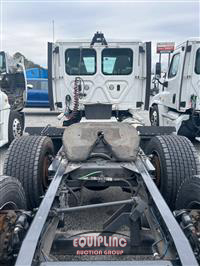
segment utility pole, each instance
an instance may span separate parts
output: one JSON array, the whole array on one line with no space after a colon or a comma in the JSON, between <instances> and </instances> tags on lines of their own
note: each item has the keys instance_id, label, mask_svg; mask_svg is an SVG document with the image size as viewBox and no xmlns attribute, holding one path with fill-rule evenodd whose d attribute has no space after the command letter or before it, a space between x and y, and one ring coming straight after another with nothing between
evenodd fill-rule
<instances>
[{"instance_id":1,"label":"utility pole","mask_svg":"<svg viewBox=\"0 0 200 266\"><path fill-rule=\"evenodd\" d=\"M54 28L54 21L53 19L52 24L53 36L53 44L54 42L54 37L55 33Z\"/></svg>"},{"instance_id":2,"label":"utility pole","mask_svg":"<svg viewBox=\"0 0 200 266\"><path fill-rule=\"evenodd\" d=\"M3 50L3 4L2 0L0 0L0 51Z\"/></svg>"}]
</instances>

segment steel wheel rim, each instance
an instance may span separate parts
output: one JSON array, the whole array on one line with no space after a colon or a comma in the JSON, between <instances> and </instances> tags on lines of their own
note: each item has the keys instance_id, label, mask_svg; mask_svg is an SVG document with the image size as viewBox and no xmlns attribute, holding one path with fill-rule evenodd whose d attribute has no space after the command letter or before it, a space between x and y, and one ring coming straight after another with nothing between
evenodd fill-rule
<instances>
[{"instance_id":1,"label":"steel wheel rim","mask_svg":"<svg viewBox=\"0 0 200 266\"><path fill-rule=\"evenodd\" d=\"M160 160L158 154L155 152L154 151L152 157L151 162L155 168L155 182L158 188L160 188L161 184L161 169Z\"/></svg>"},{"instance_id":2,"label":"steel wheel rim","mask_svg":"<svg viewBox=\"0 0 200 266\"><path fill-rule=\"evenodd\" d=\"M44 158L43 165L42 181L43 187L46 189L47 188L49 184L48 174L48 170L50 163L49 156L47 153Z\"/></svg>"},{"instance_id":3,"label":"steel wheel rim","mask_svg":"<svg viewBox=\"0 0 200 266\"><path fill-rule=\"evenodd\" d=\"M151 118L151 124L155 126L157 126L158 119L158 115L156 110L155 109L152 113Z\"/></svg>"},{"instance_id":4,"label":"steel wheel rim","mask_svg":"<svg viewBox=\"0 0 200 266\"><path fill-rule=\"evenodd\" d=\"M14 138L17 138L21 136L22 134L22 129L21 124L19 120L20 119L15 118L13 121L13 134Z\"/></svg>"}]
</instances>

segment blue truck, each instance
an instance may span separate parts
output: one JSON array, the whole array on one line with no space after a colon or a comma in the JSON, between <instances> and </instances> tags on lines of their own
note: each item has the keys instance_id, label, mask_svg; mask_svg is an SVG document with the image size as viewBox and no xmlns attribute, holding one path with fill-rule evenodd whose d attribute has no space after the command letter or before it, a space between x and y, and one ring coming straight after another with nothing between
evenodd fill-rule
<instances>
[{"instance_id":1,"label":"blue truck","mask_svg":"<svg viewBox=\"0 0 200 266\"><path fill-rule=\"evenodd\" d=\"M26 73L28 88L27 98L26 107L49 107L48 90L48 73L46 69L36 68L26 69Z\"/></svg>"},{"instance_id":2,"label":"blue truck","mask_svg":"<svg viewBox=\"0 0 200 266\"><path fill-rule=\"evenodd\" d=\"M39 68L31 68L26 70L26 75L27 79L37 78L46 79L48 78L48 73L47 69Z\"/></svg>"}]
</instances>

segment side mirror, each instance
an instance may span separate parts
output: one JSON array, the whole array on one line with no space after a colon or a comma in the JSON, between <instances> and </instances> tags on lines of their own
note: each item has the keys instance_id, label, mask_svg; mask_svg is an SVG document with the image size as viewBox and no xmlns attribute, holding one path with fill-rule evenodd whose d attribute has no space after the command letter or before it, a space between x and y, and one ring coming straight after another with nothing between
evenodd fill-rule
<instances>
[{"instance_id":1,"label":"side mirror","mask_svg":"<svg viewBox=\"0 0 200 266\"><path fill-rule=\"evenodd\" d=\"M27 89L33 89L33 85L31 84L27 84Z\"/></svg>"},{"instance_id":2,"label":"side mirror","mask_svg":"<svg viewBox=\"0 0 200 266\"><path fill-rule=\"evenodd\" d=\"M160 77L161 75L161 63L159 62L157 62L155 66L155 75Z\"/></svg>"}]
</instances>

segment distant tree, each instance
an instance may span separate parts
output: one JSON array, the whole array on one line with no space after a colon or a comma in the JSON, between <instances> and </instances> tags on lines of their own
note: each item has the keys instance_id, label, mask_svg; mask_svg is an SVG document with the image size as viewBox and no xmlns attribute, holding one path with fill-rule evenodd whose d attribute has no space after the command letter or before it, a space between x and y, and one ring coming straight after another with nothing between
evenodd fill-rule
<instances>
[{"instance_id":1,"label":"distant tree","mask_svg":"<svg viewBox=\"0 0 200 266\"><path fill-rule=\"evenodd\" d=\"M28 59L22 54L20 52L16 52L13 56L15 59L19 59L17 58L23 57L24 59L25 68L27 69L32 68L39 68L44 69L44 68L40 66L41 65L35 63L32 61Z\"/></svg>"}]
</instances>

